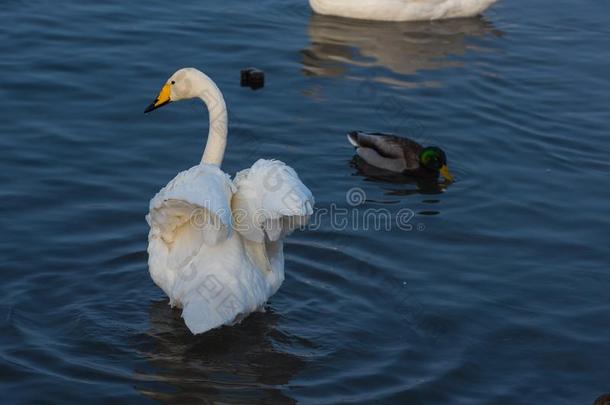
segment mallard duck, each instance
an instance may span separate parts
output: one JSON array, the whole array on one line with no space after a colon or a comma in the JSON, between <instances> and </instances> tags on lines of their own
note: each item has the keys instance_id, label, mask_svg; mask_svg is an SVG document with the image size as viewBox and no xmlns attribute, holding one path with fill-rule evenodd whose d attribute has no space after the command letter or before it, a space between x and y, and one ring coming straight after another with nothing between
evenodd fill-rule
<instances>
[{"instance_id":1,"label":"mallard duck","mask_svg":"<svg viewBox=\"0 0 610 405\"><path fill-rule=\"evenodd\" d=\"M472 17L482 13L497 0L309 0L310 5L316 13L350 18L372 20L395 21L436 20L440 19Z\"/></svg>"},{"instance_id":2,"label":"mallard duck","mask_svg":"<svg viewBox=\"0 0 610 405\"><path fill-rule=\"evenodd\" d=\"M152 280L168 295L170 306L182 308L182 316L191 332L197 334L225 325L232 325L254 311L260 310L266 302L280 287L284 279L283 240L285 236L306 223L313 211L314 199L309 189L302 183L294 170L280 161L259 159L251 168L239 172L233 181L221 169L227 141L228 127L227 108L222 94L211 78L194 68L185 68L177 71L166 81L157 97L144 112L149 112L175 101L198 98L208 107L209 129L206 146L200 163L180 173L150 200L150 211L146 218L150 226L148 241L149 269Z\"/></svg>"},{"instance_id":3,"label":"mallard duck","mask_svg":"<svg viewBox=\"0 0 610 405\"><path fill-rule=\"evenodd\" d=\"M356 149L357 155L370 165L392 172L424 179L437 179L441 174L448 183L454 180L449 171L445 152L438 147L434 146L425 147L410 139L389 134L377 133L368 133L357 131L352 131L347 136L348 140Z\"/></svg>"}]
</instances>

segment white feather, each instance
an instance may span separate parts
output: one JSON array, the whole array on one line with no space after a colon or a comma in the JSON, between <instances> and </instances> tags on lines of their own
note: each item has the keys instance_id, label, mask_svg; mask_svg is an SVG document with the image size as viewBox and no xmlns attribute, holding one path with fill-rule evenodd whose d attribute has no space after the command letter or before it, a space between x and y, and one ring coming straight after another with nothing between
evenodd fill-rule
<instances>
[{"instance_id":1,"label":"white feather","mask_svg":"<svg viewBox=\"0 0 610 405\"><path fill-rule=\"evenodd\" d=\"M314 199L309 189L302 183L294 170L280 161L259 159L251 168L242 171L237 174L234 183L237 191L233 198L232 204L236 229L247 239L257 242L263 242L266 236L270 241L275 241L291 232L298 227L306 223L308 218L313 212Z\"/></svg>"}]
</instances>

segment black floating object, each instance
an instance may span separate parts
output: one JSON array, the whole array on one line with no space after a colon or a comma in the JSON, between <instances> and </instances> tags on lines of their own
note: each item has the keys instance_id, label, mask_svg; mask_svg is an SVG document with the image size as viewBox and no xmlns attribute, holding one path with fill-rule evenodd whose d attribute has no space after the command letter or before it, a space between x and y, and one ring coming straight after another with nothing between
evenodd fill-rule
<instances>
[{"instance_id":1,"label":"black floating object","mask_svg":"<svg viewBox=\"0 0 610 405\"><path fill-rule=\"evenodd\" d=\"M264 72L255 68L249 68L241 70L241 81L240 83L242 87L250 87L253 91L264 87L265 81L265 77Z\"/></svg>"}]
</instances>

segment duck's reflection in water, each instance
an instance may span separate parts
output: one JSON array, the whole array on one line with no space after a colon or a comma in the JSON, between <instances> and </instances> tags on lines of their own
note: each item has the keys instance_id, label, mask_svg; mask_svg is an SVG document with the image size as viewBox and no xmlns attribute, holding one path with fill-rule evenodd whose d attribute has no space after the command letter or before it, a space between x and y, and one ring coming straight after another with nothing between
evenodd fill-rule
<instances>
[{"instance_id":1,"label":"duck's reflection in water","mask_svg":"<svg viewBox=\"0 0 610 405\"><path fill-rule=\"evenodd\" d=\"M420 179L398 173L391 172L371 165L358 156L356 154L349 163L354 170L354 175L358 175L364 177L366 181L382 183L385 195L392 196L429 195L442 194L451 183L437 181L430 179Z\"/></svg>"},{"instance_id":2,"label":"duck's reflection in water","mask_svg":"<svg viewBox=\"0 0 610 405\"><path fill-rule=\"evenodd\" d=\"M201 335L194 336L189 332L180 316L180 311L171 309L165 300L152 303L150 307L150 330L138 345L139 352L151 368L138 377L138 381L151 381L138 388L143 395L165 403L295 403L282 389L303 367L305 363L300 357L279 349L283 347L299 349L312 346L306 341L286 334L277 327L278 316L270 312L252 314L236 326L217 329Z\"/></svg>"},{"instance_id":3,"label":"duck's reflection in water","mask_svg":"<svg viewBox=\"0 0 610 405\"><path fill-rule=\"evenodd\" d=\"M313 14L310 20L308 30L311 45L303 51L303 69L306 74L318 76L342 76L347 74L350 66L373 67L382 67L401 75L411 75L423 69L435 69L459 65L459 62L450 57L464 54L469 50L481 49L467 42L469 37L480 37L491 34L500 36L501 32L494 29L492 25L482 17L426 22L414 22L392 23L354 20Z\"/></svg>"}]
</instances>

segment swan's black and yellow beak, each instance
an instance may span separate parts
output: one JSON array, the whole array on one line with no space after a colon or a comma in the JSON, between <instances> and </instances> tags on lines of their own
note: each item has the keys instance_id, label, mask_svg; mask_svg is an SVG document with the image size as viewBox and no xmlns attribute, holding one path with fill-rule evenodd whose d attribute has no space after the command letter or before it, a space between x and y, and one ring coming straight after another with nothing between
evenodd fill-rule
<instances>
[{"instance_id":1,"label":"swan's black and yellow beak","mask_svg":"<svg viewBox=\"0 0 610 405\"><path fill-rule=\"evenodd\" d=\"M447 165L443 165L440 169L439 171L440 173L447 182L453 182L454 180L454 178L450 173Z\"/></svg>"},{"instance_id":2,"label":"swan's black and yellow beak","mask_svg":"<svg viewBox=\"0 0 610 405\"><path fill-rule=\"evenodd\" d=\"M144 110L144 114L159 108L171 102L170 93L171 95L171 87L167 82L162 88L159 94L155 100Z\"/></svg>"}]
</instances>

